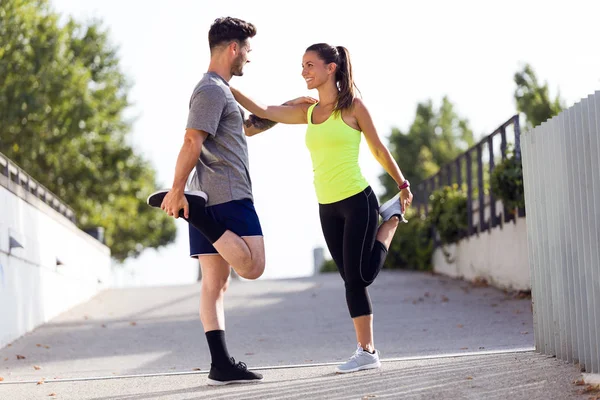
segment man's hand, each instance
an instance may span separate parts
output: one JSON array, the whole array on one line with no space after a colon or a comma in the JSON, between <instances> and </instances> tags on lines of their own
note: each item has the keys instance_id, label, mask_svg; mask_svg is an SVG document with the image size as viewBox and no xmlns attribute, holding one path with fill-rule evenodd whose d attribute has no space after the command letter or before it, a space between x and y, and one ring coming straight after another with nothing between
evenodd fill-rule
<instances>
[{"instance_id":1,"label":"man's hand","mask_svg":"<svg viewBox=\"0 0 600 400\"><path fill-rule=\"evenodd\" d=\"M168 215L174 217L175 219L179 218L179 212L182 208L184 211L184 216L186 219L189 218L189 205L183 190L175 190L171 189L165 196L161 205L161 209L165 211Z\"/></svg>"}]
</instances>

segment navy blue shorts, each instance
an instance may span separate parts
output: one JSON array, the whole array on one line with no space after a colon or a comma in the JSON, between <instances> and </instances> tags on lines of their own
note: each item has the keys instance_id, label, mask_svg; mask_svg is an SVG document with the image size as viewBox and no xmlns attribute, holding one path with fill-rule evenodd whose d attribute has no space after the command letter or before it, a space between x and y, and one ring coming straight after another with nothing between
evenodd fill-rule
<instances>
[{"instance_id":1,"label":"navy blue shorts","mask_svg":"<svg viewBox=\"0 0 600 400\"><path fill-rule=\"evenodd\" d=\"M248 236L262 236L263 234L259 219L252 201L248 199L241 199L206 207L207 213L229 230L241 237ZM199 255L212 254L219 254L209 240L199 231L191 225L189 225L190 256L197 259Z\"/></svg>"}]
</instances>

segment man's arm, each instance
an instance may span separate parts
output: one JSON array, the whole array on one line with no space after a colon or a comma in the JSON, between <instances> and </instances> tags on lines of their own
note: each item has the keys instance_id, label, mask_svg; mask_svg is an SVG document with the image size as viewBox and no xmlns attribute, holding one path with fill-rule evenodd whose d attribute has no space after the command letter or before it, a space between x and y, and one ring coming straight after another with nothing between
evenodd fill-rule
<instances>
[{"instance_id":1,"label":"man's arm","mask_svg":"<svg viewBox=\"0 0 600 400\"><path fill-rule=\"evenodd\" d=\"M177 159L175 170L175 174L172 189L183 193L189 175L197 164L203 144L209 134L198 129L187 128L185 134L184 141Z\"/></svg>"},{"instance_id":2,"label":"man's arm","mask_svg":"<svg viewBox=\"0 0 600 400\"><path fill-rule=\"evenodd\" d=\"M244 131L246 136L252 136L267 130L271 128L277 124L277 122L262 118L258 117L254 114L250 114L248 118L244 122Z\"/></svg>"},{"instance_id":3,"label":"man's arm","mask_svg":"<svg viewBox=\"0 0 600 400\"><path fill-rule=\"evenodd\" d=\"M168 215L178 219L179 211L183 209L185 218L189 218L189 205L184 195L184 191L188 176L195 166L201 151L204 142L208 135L205 131L188 128L185 133L184 142L179 153L175 169L175 174L172 187L163 200L161 207Z\"/></svg>"}]
</instances>

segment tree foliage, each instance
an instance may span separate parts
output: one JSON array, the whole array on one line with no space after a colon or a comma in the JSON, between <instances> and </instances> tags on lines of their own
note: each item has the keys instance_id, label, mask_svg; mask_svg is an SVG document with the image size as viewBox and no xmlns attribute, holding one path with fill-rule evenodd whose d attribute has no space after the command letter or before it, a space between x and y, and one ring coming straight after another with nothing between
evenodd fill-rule
<instances>
[{"instance_id":1,"label":"tree foliage","mask_svg":"<svg viewBox=\"0 0 600 400\"><path fill-rule=\"evenodd\" d=\"M127 140L131 123L123 115L129 105L128 96L129 83L120 69L117 49L110 43L107 30L98 21L82 24L72 19L60 25L59 15L52 11L47 0L3 0L0 4L0 139L0 150L75 210L80 228L85 229L100 226L105 227L105 239L115 259L121 261L131 256L136 256L145 248L163 246L175 240L176 228L173 219L145 205L145 197L156 188L155 172L147 160L137 154Z\"/></svg>"},{"instance_id":2,"label":"tree foliage","mask_svg":"<svg viewBox=\"0 0 600 400\"><path fill-rule=\"evenodd\" d=\"M565 108L564 103L559 94L553 99L550 98L549 90L547 82L540 84L534 71L530 64L526 64L521 70L515 73L514 78L516 85L515 94L514 94L517 107L517 110L525 115L527 123L527 128L532 128L537 126L561 112Z\"/></svg>"},{"instance_id":3,"label":"tree foliage","mask_svg":"<svg viewBox=\"0 0 600 400\"><path fill-rule=\"evenodd\" d=\"M406 133L397 128L393 129L389 138L389 148L392 155L399 165L405 177L414 185L437 172L440 167L453 160L464 151L474 144L473 133L469 126L468 121L457 114L454 105L448 98L444 97L439 108L435 109L431 100L417 104L415 119ZM398 192L397 185L385 171L379 178L386 190L383 198L389 198Z\"/></svg>"}]
</instances>

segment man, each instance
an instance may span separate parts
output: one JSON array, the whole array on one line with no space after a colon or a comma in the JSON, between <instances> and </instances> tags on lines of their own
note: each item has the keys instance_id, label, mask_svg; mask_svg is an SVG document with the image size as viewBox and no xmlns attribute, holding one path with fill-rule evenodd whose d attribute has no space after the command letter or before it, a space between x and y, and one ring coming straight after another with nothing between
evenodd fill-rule
<instances>
[{"instance_id":1,"label":"man","mask_svg":"<svg viewBox=\"0 0 600 400\"><path fill-rule=\"evenodd\" d=\"M208 33L211 56L208 71L196 86L190 100L190 106L184 141L175 165L175 177L171 189L158 191L148 197L148 205L162 208L167 214L176 218L182 217L189 222L190 256L199 260L202 271L200 314L211 356L211 368L208 377L209 386L262 381L262 375L249 371L243 362L236 362L228 353L225 341L223 297L228 285L231 268L240 276L247 279L259 279L265 268L265 249L260 222L254 208L248 164L248 149L245 136L251 136L273 127L275 123L252 115L244 122L243 114L229 89L229 82L233 76L242 76L251 49L249 40L257 34L254 25L236 18L227 17L215 20ZM286 103L311 102L316 101L305 96ZM184 191L188 176L196 168L190 183L190 191Z\"/></svg>"},{"instance_id":2,"label":"man","mask_svg":"<svg viewBox=\"0 0 600 400\"><path fill-rule=\"evenodd\" d=\"M209 386L260 381L263 375L248 371L244 362L236 362L228 353L225 340L223 299L232 267L243 278L256 279L262 275L265 265L265 252L261 226L254 207L248 164L248 150L245 136L251 136L272 127L275 123L251 115L246 121L229 88L231 76L241 76L251 50L250 39L256 35L256 27L238 18L218 18L209 29L210 64L207 72L193 91L183 145L178 156L172 189L155 192L148 199L149 205L162 208L169 216L185 218L189 223L190 255L199 259L202 272L200 315L211 355L211 368L208 378ZM195 172L190 183L190 191L184 191L188 176L195 167Z\"/></svg>"}]
</instances>

